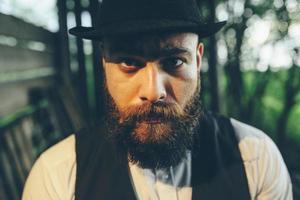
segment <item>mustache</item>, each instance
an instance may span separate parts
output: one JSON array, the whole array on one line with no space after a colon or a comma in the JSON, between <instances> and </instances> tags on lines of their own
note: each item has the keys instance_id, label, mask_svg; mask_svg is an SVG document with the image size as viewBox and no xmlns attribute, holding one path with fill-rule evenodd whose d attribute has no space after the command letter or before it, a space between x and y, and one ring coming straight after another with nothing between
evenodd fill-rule
<instances>
[{"instance_id":1,"label":"mustache","mask_svg":"<svg viewBox=\"0 0 300 200\"><path fill-rule=\"evenodd\" d=\"M181 119L186 116L186 112L176 103L158 102L152 103L148 102L141 105L135 106L130 106L120 110L120 114L121 120L123 123L130 122L137 122L150 120L154 120L167 121Z\"/></svg>"}]
</instances>

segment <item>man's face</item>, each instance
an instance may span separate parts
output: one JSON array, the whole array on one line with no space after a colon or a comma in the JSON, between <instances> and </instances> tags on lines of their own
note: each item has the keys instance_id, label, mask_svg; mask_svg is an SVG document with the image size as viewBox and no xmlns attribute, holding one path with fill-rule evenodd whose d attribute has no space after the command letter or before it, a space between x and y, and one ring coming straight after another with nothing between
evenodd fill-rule
<instances>
[{"instance_id":1,"label":"man's face","mask_svg":"<svg viewBox=\"0 0 300 200\"><path fill-rule=\"evenodd\" d=\"M105 73L106 86L113 109L110 114L117 118L118 124L113 126L128 126L122 132L130 130L129 133L119 133L120 135L125 134L129 134L128 138L123 140L132 140L133 145L141 147L149 146L149 149L144 149L141 151L153 151L150 149L164 145L172 145L172 151L176 150L178 144L170 144L171 140L189 138L184 136L189 129L185 123L192 123L190 118L192 114L188 112L195 109L196 93L199 93L199 73L201 65L201 60L203 52L203 45L198 43L198 35L191 33L178 33L176 34L170 34L132 37L110 38L104 39L104 51L103 62ZM147 167L151 167L152 164L143 164ZM162 166L165 164L159 164L155 166ZM183 122L188 119L191 122ZM166 150L164 146L161 150ZM165 140L169 142L164 144Z\"/></svg>"}]
</instances>

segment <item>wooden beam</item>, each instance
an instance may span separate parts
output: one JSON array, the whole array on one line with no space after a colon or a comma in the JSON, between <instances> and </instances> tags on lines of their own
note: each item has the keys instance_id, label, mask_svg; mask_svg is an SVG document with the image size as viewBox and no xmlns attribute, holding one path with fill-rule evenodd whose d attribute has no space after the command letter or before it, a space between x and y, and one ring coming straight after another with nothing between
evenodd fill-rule
<instances>
[{"instance_id":1,"label":"wooden beam","mask_svg":"<svg viewBox=\"0 0 300 200\"><path fill-rule=\"evenodd\" d=\"M28 68L49 67L54 67L54 56L52 53L48 52L37 51L23 48L13 47L2 45L0 45L0 63L1 69L0 67L0 72L12 71L28 69Z\"/></svg>"},{"instance_id":2,"label":"wooden beam","mask_svg":"<svg viewBox=\"0 0 300 200\"><path fill-rule=\"evenodd\" d=\"M40 41L41 42L50 44L54 44L55 40L55 34L41 27L38 27L13 16L2 14L0 12L0 25L1 23L0 30L0 35L4 35L13 37L24 40Z\"/></svg>"}]
</instances>

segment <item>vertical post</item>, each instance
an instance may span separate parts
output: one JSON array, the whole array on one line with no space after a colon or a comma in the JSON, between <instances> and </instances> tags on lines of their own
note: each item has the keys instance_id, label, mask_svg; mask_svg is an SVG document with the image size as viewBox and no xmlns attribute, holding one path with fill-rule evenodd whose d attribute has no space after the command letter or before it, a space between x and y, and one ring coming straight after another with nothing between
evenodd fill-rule
<instances>
[{"instance_id":1,"label":"vertical post","mask_svg":"<svg viewBox=\"0 0 300 200\"><path fill-rule=\"evenodd\" d=\"M82 116L82 110L78 104L77 100L72 83L72 75L70 67L69 43L68 35L67 18L67 8L65 0L58 0L57 2L59 22L58 43L58 49L57 58L59 67L58 74L60 75L58 81L61 82L58 86L59 86L60 94L64 95L62 99L65 106L68 112L68 116L72 119L72 126L70 131L74 131L74 129L78 129L84 126L85 122Z\"/></svg>"},{"instance_id":2,"label":"vertical post","mask_svg":"<svg viewBox=\"0 0 300 200\"><path fill-rule=\"evenodd\" d=\"M22 186L20 184L21 182L20 177L16 174L18 173L12 173L13 183L11 183L11 181L8 177L7 171L5 168L4 163L7 163L7 159L8 161L12 161L10 155L11 157L10 153L9 156L6 151L8 151L6 148L7 144L5 140L4 142L5 136L4 137L5 132L0 127L0 153L1 151L0 158L0 179L2 180L2 184L4 188L5 194L9 199L18 199L20 196L20 192L22 192L18 189ZM16 172L16 166L14 165L8 165L12 167L12 171ZM4 156L9 157L5 160L4 158L6 157ZM15 185L14 186L12 189L11 185Z\"/></svg>"},{"instance_id":3,"label":"vertical post","mask_svg":"<svg viewBox=\"0 0 300 200\"><path fill-rule=\"evenodd\" d=\"M19 166L16 159L15 160L14 154L10 147L9 146L7 139L7 134L9 134L9 132L0 132L0 139L1 151L2 149L5 153L4 154L5 156L6 154L9 165L10 167L11 165L12 176L14 183L14 188L17 193L17 194L20 198L22 191L22 187L24 182L24 178L22 173L20 171Z\"/></svg>"},{"instance_id":4,"label":"vertical post","mask_svg":"<svg viewBox=\"0 0 300 200\"><path fill-rule=\"evenodd\" d=\"M77 51L77 59L79 67L79 69L77 73L77 77L75 81L76 83L77 88L77 92L79 95L80 105L82 108L83 114L85 118L88 117L88 103L87 84L87 76L85 62L85 57L83 43L82 39L78 37L76 37ZM75 0L75 11L74 9L75 15L76 26L81 26L81 18L82 8L80 0Z\"/></svg>"},{"instance_id":5,"label":"vertical post","mask_svg":"<svg viewBox=\"0 0 300 200\"><path fill-rule=\"evenodd\" d=\"M95 41L92 41L93 51L93 69L94 73L95 93L95 108L96 106L95 113L95 120L101 119L103 116L104 109L103 108L104 103L104 98L103 91L104 87L103 86L104 82L103 77L104 79L101 57L101 53L99 47L99 42ZM92 20L92 26L96 26L98 14L99 3L98 0L90 0L90 6L89 8Z\"/></svg>"},{"instance_id":6,"label":"vertical post","mask_svg":"<svg viewBox=\"0 0 300 200\"><path fill-rule=\"evenodd\" d=\"M214 35L209 38L209 49L208 62L209 66L208 73L210 85L211 96L211 100L210 109L215 112L219 112L220 111L219 98L219 84L218 80L217 63L216 44L216 39L215 35ZM216 16L215 9L216 5L215 0L210 0L208 1L210 17L209 15L209 21L213 23L215 20L215 14Z\"/></svg>"},{"instance_id":7,"label":"vertical post","mask_svg":"<svg viewBox=\"0 0 300 200\"><path fill-rule=\"evenodd\" d=\"M60 67L58 67L59 72L57 72L61 75L62 81L70 80L71 74L70 64L69 45L69 41L67 33L68 30L67 25L67 12L66 1L64 0L58 0L57 3L58 11L59 29L58 34L57 45L59 46L57 55L57 60L59 60L58 65L59 63Z\"/></svg>"}]
</instances>

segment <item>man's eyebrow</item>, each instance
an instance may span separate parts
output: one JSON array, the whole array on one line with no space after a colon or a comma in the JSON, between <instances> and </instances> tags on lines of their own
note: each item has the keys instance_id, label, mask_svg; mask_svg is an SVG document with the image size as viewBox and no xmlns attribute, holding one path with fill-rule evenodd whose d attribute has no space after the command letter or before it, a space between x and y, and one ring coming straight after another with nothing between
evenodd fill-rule
<instances>
[{"instance_id":1,"label":"man's eyebrow","mask_svg":"<svg viewBox=\"0 0 300 200\"><path fill-rule=\"evenodd\" d=\"M167 46L160 48L161 49L146 51L148 52L144 52L141 50L137 51L137 49L126 49L126 50L121 48L117 49L111 49L111 51L104 57L109 58L110 56L111 60L113 57L114 59L120 57L130 57L135 56L140 57L138 56L144 57L148 57L152 59L155 59L165 57L170 57L175 56L181 54L183 54L189 57L190 58L192 58L192 50L184 47L168 46Z\"/></svg>"},{"instance_id":2,"label":"man's eyebrow","mask_svg":"<svg viewBox=\"0 0 300 200\"><path fill-rule=\"evenodd\" d=\"M192 56L191 50L187 48L181 47L165 47L160 50L160 56L164 57L168 57L180 54L187 54L188 56Z\"/></svg>"}]
</instances>

